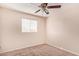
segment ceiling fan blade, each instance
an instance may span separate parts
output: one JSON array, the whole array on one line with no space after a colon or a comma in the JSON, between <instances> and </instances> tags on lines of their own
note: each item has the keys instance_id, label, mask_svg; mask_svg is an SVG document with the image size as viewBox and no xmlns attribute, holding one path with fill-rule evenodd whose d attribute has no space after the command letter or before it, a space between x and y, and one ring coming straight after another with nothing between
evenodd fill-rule
<instances>
[{"instance_id":1,"label":"ceiling fan blade","mask_svg":"<svg viewBox=\"0 0 79 59\"><path fill-rule=\"evenodd\" d=\"M43 11L47 14L49 14L49 11L46 9Z\"/></svg>"},{"instance_id":2,"label":"ceiling fan blade","mask_svg":"<svg viewBox=\"0 0 79 59\"><path fill-rule=\"evenodd\" d=\"M35 12L36 13L37 13L41 10L40 9Z\"/></svg>"},{"instance_id":3,"label":"ceiling fan blade","mask_svg":"<svg viewBox=\"0 0 79 59\"><path fill-rule=\"evenodd\" d=\"M56 5L52 6L47 6L48 9L55 8L61 8L61 5Z\"/></svg>"}]
</instances>

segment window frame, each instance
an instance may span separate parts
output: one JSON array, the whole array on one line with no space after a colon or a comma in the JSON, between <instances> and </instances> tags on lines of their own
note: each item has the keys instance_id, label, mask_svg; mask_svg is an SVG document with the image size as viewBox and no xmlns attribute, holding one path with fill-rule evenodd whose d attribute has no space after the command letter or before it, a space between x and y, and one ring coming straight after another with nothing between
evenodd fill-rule
<instances>
[{"instance_id":1,"label":"window frame","mask_svg":"<svg viewBox=\"0 0 79 59\"><path fill-rule=\"evenodd\" d=\"M30 32L28 33L33 32L37 32L37 28L38 24L37 20L30 19L24 18L22 18L21 21L22 28L21 26L22 30L20 31L25 32ZM26 23L26 21L27 21L27 22ZM29 26L26 26L27 25Z\"/></svg>"}]
</instances>

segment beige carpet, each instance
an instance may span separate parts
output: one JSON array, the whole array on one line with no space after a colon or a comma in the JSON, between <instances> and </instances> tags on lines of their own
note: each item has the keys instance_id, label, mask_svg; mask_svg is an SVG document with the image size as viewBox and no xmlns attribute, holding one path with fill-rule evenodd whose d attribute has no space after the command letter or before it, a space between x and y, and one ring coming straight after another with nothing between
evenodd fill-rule
<instances>
[{"instance_id":1,"label":"beige carpet","mask_svg":"<svg viewBox=\"0 0 79 59\"><path fill-rule=\"evenodd\" d=\"M4 53L0 53L0 56L75 56L75 54L70 53L63 50L61 50L57 48L50 46L46 44L41 44L43 45L39 45L27 48L17 50L9 52Z\"/></svg>"}]
</instances>

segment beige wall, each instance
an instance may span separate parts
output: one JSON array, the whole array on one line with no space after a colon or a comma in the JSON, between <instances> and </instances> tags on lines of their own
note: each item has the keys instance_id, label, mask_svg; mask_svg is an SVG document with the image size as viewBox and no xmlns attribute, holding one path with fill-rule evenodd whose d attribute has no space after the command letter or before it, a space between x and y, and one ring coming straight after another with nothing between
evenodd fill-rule
<instances>
[{"instance_id":1,"label":"beige wall","mask_svg":"<svg viewBox=\"0 0 79 59\"><path fill-rule=\"evenodd\" d=\"M48 38L47 43L53 46L54 46L65 49L74 53L75 53L79 54L79 4L62 4L62 8L58 9L54 9L51 13L48 19L47 20L47 34Z\"/></svg>"},{"instance_id":2,"label":"beige wall","mask_svg":"<svg viewBox=\"0 0 79 59\"><path fill-rule=\"evenodd\" d=\"M1 47L1 9L0 11L0 45ZM0 48L0 49L1 49L2 48Z\"/></svg>"},{"instance_id":3,"label":"beige wall","mask_svg":"<svg viewBox=\"0 0 79 59\"><path fill-rule=\"evenodd\" d=\"M8 10L10 9L1 8L1 13L2 11L1 15L2 19L0 19L1 22L2 20L2 25L0 22L1 26L0 28L2 28L1 32L3 33L0 33L2 35L2 39L0 39L1 41L1 45L2 51L8 51L18 49L27 47L36 45L41 44L43 44L45 41L45 26L46 28L45 23L45 18L35 16L27 14L21 13L16 11ZM21 30L21 20L23 17L29 19L33 19L38 21L38 32L36 33L22 33Z\"/></svg>"}]
</instances>

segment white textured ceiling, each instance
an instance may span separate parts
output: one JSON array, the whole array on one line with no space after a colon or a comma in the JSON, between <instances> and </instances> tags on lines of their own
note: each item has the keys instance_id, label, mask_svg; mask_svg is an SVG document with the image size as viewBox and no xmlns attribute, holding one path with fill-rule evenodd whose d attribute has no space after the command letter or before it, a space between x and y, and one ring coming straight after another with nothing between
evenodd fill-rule
<instances>
[{"instance_id":1,"label":"white textured ceiling","mask_svg":"<svg viewBox=\"0 0 79 59\"><path fill-rule=\"evenodd\" d=\"M58 5L62 3L48 3L48 6L54 5ZM36 6L40 6L42 4L40 3L29 3Z\"/></svg>"},{"instance_id":2,"label":"white textured ceiling","mask_svg":"<svg viewBox=\"0 0 79 59\"><path fill-rule=\"evenodd\" d=\"M39 7L38 6L42 3L1 3L0 6L12 9L20 11L27 13L28 13L40 16L47 17L50 15L47 15L44 13L40 11L41 12L35 13L33 13L39 9ZM47 5L57 5L57 3L50 3Z\"/></svg>"}]
</instances>

